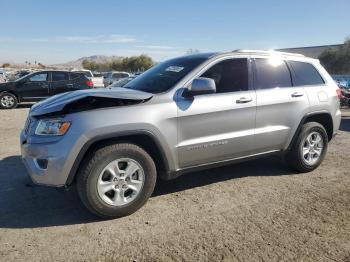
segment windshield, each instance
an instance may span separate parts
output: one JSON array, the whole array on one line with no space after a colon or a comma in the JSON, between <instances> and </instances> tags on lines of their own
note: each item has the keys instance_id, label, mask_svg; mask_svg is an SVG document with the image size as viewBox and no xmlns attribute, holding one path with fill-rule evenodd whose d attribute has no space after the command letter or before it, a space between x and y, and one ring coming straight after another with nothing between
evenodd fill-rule
<instances>
[{"instance_id":1,"label":"windshield","mask_svg":"<svg viewBox=\"0 0 350 262\"><path fill-rule=\"evenodd\" d=\"M163 62L153 67L127 84L124 88L134 89L150 93L161 93L169 90L176 84L185 76L196 67L206 60L208 58L202 57L182 57Z\"/></svg>"},{"instance_id":2,"label":"windshield","mask_svg":"<svg viewBox=\"0 0 350 262\"><path fill-rule=\"evenodd\" d=\"M15 82L21 81L22 80L28 77L33 74L35 73L29 73L31 74L27 74L15 80Z\"/></svg>"}]
</instances>

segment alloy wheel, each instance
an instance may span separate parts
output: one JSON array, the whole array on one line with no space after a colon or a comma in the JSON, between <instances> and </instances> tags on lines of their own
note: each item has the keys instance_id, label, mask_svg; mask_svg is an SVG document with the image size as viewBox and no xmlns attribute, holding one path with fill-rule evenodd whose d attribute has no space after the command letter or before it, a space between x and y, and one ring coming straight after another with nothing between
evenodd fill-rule
<instances>
[{"instance_id":1,"label":"alloy wheel","mask_svg":"<svg viewBox=\"0 0 350 262\"><path fill-rule=\"evenodd\" d=\"M122 206L131 202L138 196L141 191L145 181L145 177L143 169L139 163L135 160L130 158L120 158L109 163L103 170L100 174L98 178L97 187L98 193L101 199L106 203L113 206Z\"/></svg>"},{"instance_id":2,"label":"alloy wheel","mask_svg":"<svg viewBox=\"0 0 350 262\"><path fill-rule=\"evenodd\" d=\"M317 163L321 156L323 151L324 143L323 139L320 133L316 132L311 132L306 138L303 145L302 152L303 159L305 163L311 166Z\"/></svg>"},{"instance_id":3,"label":"alloy wheel","mask_svg":"<svg viewBox=\"0 0 350 262\"><path fill-rule=\"evenodd\" d=\"M3 95L5 96L2 96L0 101L2 106L6 108L10 108L14 105L15 101L13 97L8 95Z\"/></svg>"}]
</instances>

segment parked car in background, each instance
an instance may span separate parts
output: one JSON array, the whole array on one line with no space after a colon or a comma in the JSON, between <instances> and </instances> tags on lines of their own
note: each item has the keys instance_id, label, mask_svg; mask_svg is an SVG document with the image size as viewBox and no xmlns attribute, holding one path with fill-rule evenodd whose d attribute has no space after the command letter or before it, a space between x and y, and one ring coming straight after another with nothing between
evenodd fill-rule
<instances>
[{"instance_id":1,"label":"parked car in background","mask_svg":"<svg viewBox=\"0 0 350 262\"><path fill-rule=\"evenodd\" d=\"M114 72L108 72L105 78L104 79L104 85L105 87L110 85L114 82L120 80L120 79L130 77L131 75L130 73L124 72L112 71Z\"/></svg>"},{"instance_id":2,"label":"parked car in background","mask_svg":"<svg viewBox=\"0 0 350 262\"><path fill-rule=\"evenodd\" d=\"M341 107L350 107L350 88L347 88L343 86L340 86L341 93L341 97L340 102Z\"/></svg>"},{"instance_id":3,"label":"parked car in background","mask_svg":"<svg viewBox=\"0 0 350 262\"><path fill-rule=\"evenodd\" d=\"M74 70L71 72L78 72L83 74L87 77L93 82L94 88L100 88L104 87L104 79L102 75L95 75L89 70Z\"/></svg>"},{"instance_id":4,"label":"parked car in background","mask_svg":"<svg viewBox=\"0 0 350 262\"><path fill-rule=\"evenodd\" d=\"M0 71L0 83L3 83L7 81L7 76L5 72L4 71Z\"/></svg>"},{"instance_id":5,"label":"parked car in background","mask_svg":"<svg viewBox=\"0 0 350 262\"><path fill-rule=\"evenodd\" d=\"M42 71L27 75L15 81L0 84L0 108L7 109L15 108L18 103L29 102L36 102L51 96L61 93L71 91L93 88L93 84L91 80L87 78L84 74L74 72L60 71Z\"/></svg>"},{"instance_id":6,"label":"parked car in background","mask_svg":"<svg viewBox=\"0 0 350 262\"><path fill-rule=\"evenodd\" d=\"M132 77L123 78L113 83L109 86L107 87L122 87L129 83L131 80L135 79L136 76L130 76Z\"/></svg>"}]
</instances>

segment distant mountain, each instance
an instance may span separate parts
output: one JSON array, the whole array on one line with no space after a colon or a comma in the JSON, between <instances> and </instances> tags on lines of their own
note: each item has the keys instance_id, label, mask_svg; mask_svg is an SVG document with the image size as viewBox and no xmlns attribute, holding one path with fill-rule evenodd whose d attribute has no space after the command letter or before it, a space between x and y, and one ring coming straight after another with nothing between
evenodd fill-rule
<instances>
[{"instance_id":1,"label":"distant mountain","mask_svg":"<svg viewBox=\"0 0 350 262\"><path fill-rule=\"evenodd\" d=\"M60 68L82 68L82 62L85 60L93 61L97 63L102 63L109 62L113 60L117 60L123 58L120 56L114 56L96 55L92 55L94 56L83 57L78 59L74 61L71 61L66 63L50 65L53 67Z\"/></svg>"}]
</instances>

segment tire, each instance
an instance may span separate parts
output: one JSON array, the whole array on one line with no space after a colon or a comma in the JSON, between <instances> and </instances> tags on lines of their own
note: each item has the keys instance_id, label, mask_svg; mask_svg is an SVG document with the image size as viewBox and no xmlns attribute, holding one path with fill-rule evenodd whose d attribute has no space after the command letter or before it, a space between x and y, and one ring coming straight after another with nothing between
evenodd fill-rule
<instances>
[{"instance_id":1,"label":"tire","mask_svg":"<svg viewBox=\"0 0 350 262\"><path fill-rule=\"evenodd\" d=\"M98 149L91 154L83 163L78 173L77 182L77 191L84 205L93 213L102 218L108 219L121 217L129 215L141 208L147 201L153 192L157 177L156 168L153 160L149 154L137 145L124 143L112 144ZM112 187L109 191L103 192L107 189L101 186ZM125 178L130 172L132 174ZM132 173L137 167L138 169ZM123 175L116 175L123 173Z\"/></svg>"},{"instance_id":2,"label":"tire","mask_svg":"<svg viewBox=\"0 0 350 262\"><path fill-rule=\"evenodd\" d=\"M305 124L304 124L297 138L293 144L290 151L286 155L285 159L288 164L294 169L299 172L304 173L312 171L318 167L322 162L326 154L328 146L328 136L326 131L324 127L320 124L316 122L310 122ZM317 138L315 137L319 137L322 141L318 143L316 142ZM314 142L313 143L308 142L307 138ZM321 144L322 146L321 152L319 151ZM314 144L313 146L311 145L309 144Z\"/></svg>"},{"instance_id":3,"label":"tire","mask_svg":"<svg viewBox=\"0 0 350 262\"><path fill-rule=\"evenodd\" d=\"M16 96L13 94L11 93L7 93L5 92L0 94L0 108L3 109L11 109L16 108L18 104L18 100Z\"/></svg>"}]
</instances>

